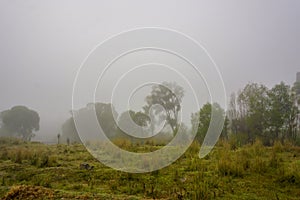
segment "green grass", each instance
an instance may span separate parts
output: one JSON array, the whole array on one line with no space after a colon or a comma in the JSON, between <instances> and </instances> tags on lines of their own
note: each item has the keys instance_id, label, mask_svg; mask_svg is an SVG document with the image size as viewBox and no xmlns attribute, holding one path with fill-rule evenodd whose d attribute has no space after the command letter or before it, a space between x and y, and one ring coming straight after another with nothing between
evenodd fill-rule
<instances>
[{"instance_id":1,"label":"green grass","mask_svg":"<svg viewBox=\"0 0 300 200\"><path fill-rule=\"evenodd\" d=\"M228 142L220 142L208 156L203 159L198 158L199 145L195 142L181 158L171 165L158 171L142 174L133 174L117 171L103 165L93 158L81 144L67 145L48 145L37 143L31 143L10 139L0 139L0 197L16 194L20 195L20 191L27 192L21 199L34 195L34 191L40 191L42 187L46 192L37 193L33 198L48 199L126 199L246 199L300 199L300 148L289 145L282 145L276 142L274 147L265 147L259 142L239 148L233 148ZM135 146L124 142L125 148L141 152L152 151L161 147L150 144ZM88 163L94 167L93 171L80 169L80 163Z\"/></svg>"}]
</instances>

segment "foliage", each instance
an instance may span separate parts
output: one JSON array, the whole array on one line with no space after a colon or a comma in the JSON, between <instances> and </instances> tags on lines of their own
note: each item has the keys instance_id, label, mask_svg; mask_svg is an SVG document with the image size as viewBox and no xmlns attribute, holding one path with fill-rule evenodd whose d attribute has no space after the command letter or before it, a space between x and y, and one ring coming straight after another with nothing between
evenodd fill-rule
<instances>
[{"instance_id":1,"label":"foliage","mask_svg":"<svg viewBox=\"0 0 300 200\"><path fill-rule=\"evenodd\" d=\"M145 128L149 125L150 121L149 117L145 114L141 112L135 112L131 110L127 111L126 111L121 114L118 120L118 136L117 134L115 138L126 138L132 140L134 135L138 135L142 134L142 136L150 136L151 135L146 135L147 133L147 131L143 128ZM131 135L127 135L127 133L129 134L133 134Z\"/></svg>"},{"instance_id":2,"label":"foliage","mask_svg":"<svg viewBox=\"0 0 300 200\"><path fill-rule=\"evenodd\" d=\"M297 135L297 127L299 126L297 118L299 111L296 105L295 106L296 98L295 93L291 92L294 91L287 85L282 82L269 89L264 85L255 83L247 84L243 90L239 92L238 96L231 95L228 114L230 122L231 132L236 135L239 134L244 134L248 136L247 141L251 143L257 138L261 138L265 145L272 145L275 141L280 139L283 143L286 140L296 141Z\"/></svg>"},{"instance_id":3,"label":"foliage","mask_svg":"<svg viewBox=\"0 0 300 200\"><path fill-rule=\"evenodd\" d=\"M13 186L3 199L5 200L16 199L53 199L54 195L52 190L43 187L37 186L31 186L21 185L19 186Z\"/></svg>"},{"instance_id":4,"label":"foliage","mask_svg":"<svg viewBox=\"0 0 300 200\"><path fill-rule=\"evenodd\" d=\"M153 86L152 89L151 94L146 97L146 101L147 105L144 107L145 113L149 115L150 117L150 112L151 108L157 104L161 105L164 109L165 110L163 110L158 107L154 107L154 111L156 115L165 115L167 123L171 128L174 136L177 132L179 127L178 118L179 113L181 109L181 105L182 99L184 95L184 91L182 87L176 84L175 82L171 83L164 82L163 84Z\"/></svg>"},{"instance_id":5,"label":"foliage","mask_svg":"<svg viewBox=\"0 0 300 200\"><path fill-rule=\"evenodd\" d=\"M211 122L212 112L216 113L217 118L225 118L225 121L221 135L222 138L227 138L227 131L228 121L226 117L225 117L225 113L223 109L221 108L219 104L215 103L213 105L209 103L206 103L200 110L199 112L195 113L193 113L191 117L192 129L197 131L196 136L196 140L197 138L198 142L202 142L207 132Z\"/></svg>"},{"instance_id":6,"label":"foliage","mask_svg":"<svg viewBox=\"0 0 300 200\"><path fill-rule=\"evenodd\" d=\"M241 120L246 123L245 130L248 136L248 141L254 141L256 136L262 136L267 126L267 121L268 99L267 88L263 85L254 83L252 84L247 84L238 96L238 100L240 109L240 114Z\"/></svg>"},{"instance_id":7,"label":"foliage","mask_svg":"<svg viewBox=\"0 0 300 200\"><path fill-rule=\"evenodd\" d=\"M117 127L116 123L114 119L114 116L118 117L117 113L114 108L111 104L99 103L90 103L85 107L80 109L77 113L80 115L84 115L84 112L90 109L95 109L97 118L100 125L103 131L107 136L107 137L112 138L114 137L116 133ZM69 142L81 142L81 141L77 132L73 117L72 117L65 121L65 122L62 126L62 139L65 143L68 139ZM83 120L89 121L89 119L87 118L83 118Z\"/></svg>"},{"instance_id":8,"label":"foliage","mask_svg":"<svg viewBox=\"0 0 300 200\"><path fill-rule=\"evenodd\" d=\"M281 138L283 142L285 138L291 139L295 139L295 131L296 125L295 120L298 113L297 109L294 104L294 99L291 93L290 87L282 82L279 84L274 86L269 92L270 105L269 114L268 121L269 119L269 131L270 135L273 140Z\"/></svg>"},{"instance_id":9,"label":"foliage","mask_svg":"<svg viewBox=\"0 0 300 200\"><path fill-rule=\"evenodd\" d=\"M107 136L107 137L111 138L115 136L114 135L117 129L117 125L115 120L114 117L117 119L118 115L113 105L109 103L95 103L95 108L98 121L102 129Z\"/></svg>"},{"instance_id":10,"label":"foliage","mask_svg":"<svg viewBox=\"0 0 300 200\"><path fill-rule=\"evenodd\" d=\"M39 123L40 119L38 114L36 111L28 109L27 107L23 106L16 106L8 110L4 110L6 111L1 112L1 118L2 122L1 133L5 136L14 136L21 137L23 140L30 141L32 137L34 137L33 131L38 131L39 129Z\"/></svg>"},{"instance_id":11,"label":"foliage","mask_svg":"<svg viewBox=\"0 0 300 200\"><path fill-rule=\"evenodd\" d=\"M55 145L46 145L38 143L20 142L22 143L9 142L9 140L0 138L0 147L6 156L0 156L0 170L1 176L0 197L11 197L15 199L21 198L48 199L154 199L277 199L295 199L299 198L300 174L300 149L291 145L282 145L278 140L273 147L264 147L260 141L256 141L253 145L248 145L232 150L229 143L223 141L218 144L206 159L198 159L199 144L195 142L182 157L171 165L155 172L140 174L129 174L106 167L92 157L81 144L73 144L69 146L63 144ZM147 148L152 148L151 144L136 146L127 143L126 147L131 151L136 148L141 153ZM91 170L80 169L80 163L88 163L95 168Z\"/></svg>"}]
</instances>

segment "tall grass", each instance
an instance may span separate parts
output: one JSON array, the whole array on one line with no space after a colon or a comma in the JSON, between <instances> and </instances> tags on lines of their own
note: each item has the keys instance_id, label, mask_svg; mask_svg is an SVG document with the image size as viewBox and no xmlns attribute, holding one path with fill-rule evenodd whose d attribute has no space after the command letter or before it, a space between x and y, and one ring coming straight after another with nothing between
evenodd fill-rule
<instances>
[{"instance_id":1,"label":"tall grass","mask_svg":"<svg viewBox=\"0 0 300 200\"><path fill-rule=\"evenodd\" d=\"M213 199L217 198L238 199L239 191L251 196L245 195L244 199L257 199L256 192L261 195L261 191L268 192L263 195L267 195L271 187L273 195L275 189L281 199L289 199L289 193L285 194L283 190L293 190L300 187L300 148L275 142L273 147L266 147L258 140L251 145L240 146L226 141L220 141L210 154L205 159L199 159L198 154L201 146L195 141L183 156L171 165L165 168L151 173L141 174L130 174L111 169L103 165L96 160L85 150L84 146L78 144L66 145L47 145L27 143L20 143L16 145L1 145L0 162L2 181L2 185L6 187L16 184L26 184L46 187L70 193L75 192L93 194L104 193L116 195L130 195L142 199ZM142 152L151 148L160 148L152 144L143 144L136 145L129 142L120 140L115 142L126 149ZM256 189L256 182L261 179L266 181L270 188ZM92 170L84 170L79 167L83 161L96 167ZM144 160L145 167L149 167L151 160ZM94 142L88 144L93 149ZM267 196L272 199L274 196ZM73 195L71 199L76 199Z\"/></svg>"}]
</instances>

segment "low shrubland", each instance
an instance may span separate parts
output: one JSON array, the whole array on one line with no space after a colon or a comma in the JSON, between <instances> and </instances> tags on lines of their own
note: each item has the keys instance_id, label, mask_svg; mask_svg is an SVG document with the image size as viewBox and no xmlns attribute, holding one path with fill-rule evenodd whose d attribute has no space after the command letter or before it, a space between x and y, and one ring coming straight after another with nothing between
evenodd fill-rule
<instances>
[{"instance_id":1,"label":"low shrubland","mask_svg":"<svg viewBox=\"0 0 300 200\"><path fill-rule=\"evenodd\" d=\"M239 146L227 141L219 141L211 153L201 160L198 156L200 146L197 142L193 143L183 156L170 166L154 172L141 174L132 174L114 170L103 165L91 156L82 144L66 145L62 144L56 145L47 145L39 143L31 143L7 138L0 140L0 196L4 199L11 199L15 198L26 199L33 195L35 199L50 199L129 199L297 199L300 195L300 148L287 143L275 142L273 147L265 147L259 140L250 145ZM134 145L127 141L115 141L121 146L129 150L141 152L152 151L162 147L151 143ZM87 163L89 167L80 167L83 163Z\"/></svg>"}]
</instances>

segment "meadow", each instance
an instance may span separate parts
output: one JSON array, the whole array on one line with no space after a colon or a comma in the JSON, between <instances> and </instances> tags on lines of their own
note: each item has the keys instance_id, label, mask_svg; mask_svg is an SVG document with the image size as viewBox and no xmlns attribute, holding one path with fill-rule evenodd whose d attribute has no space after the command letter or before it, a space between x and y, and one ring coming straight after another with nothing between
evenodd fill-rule
<instances>
[{"instance_id":1,"label":"meadow","mask_svg":"<svg viewBox=\"0 0 300 200\"><path fill-rule=\"evenodd\" d=\"M183 156L170 166L150 173L136 174L122 172L106 167L91 156L82 144L62 144L48 145L36 142L26 142L21 140L9 138L0 138L0 199L248 199L300 199L300 148L287 142L283 144L277 142L271 147L264 147L260 141L240 147L232 141L220 141L211 153L203 159L199 159L198 154L200 146L197 142L193 143ZM128 142L124 142L119 145L126 149L144 152L161 148L161 146L151 143L136 146ZM83 164L90 167L82 167Z\"/></svg>"}]
</instances>

